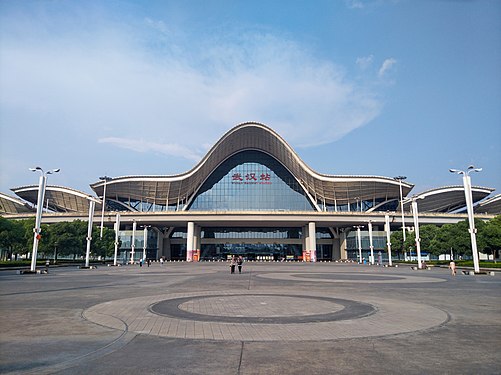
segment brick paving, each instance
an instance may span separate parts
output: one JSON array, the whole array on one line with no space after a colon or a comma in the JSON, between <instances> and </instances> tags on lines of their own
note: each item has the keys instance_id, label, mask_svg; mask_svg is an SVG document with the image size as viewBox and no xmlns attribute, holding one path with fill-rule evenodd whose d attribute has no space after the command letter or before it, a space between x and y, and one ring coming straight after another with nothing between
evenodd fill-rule
<instances>
[{"instance_id":1,"label":"brick paving","mask_svg":"<svg viewBox=\"0 0 501 375\"><path fill-rule=\"evenodd\" d=\"M500 373L501 361L498 351L501 334L501 278L499 274L492 276L451 276L447 270L413 271L408 267L392 268L334 264L245 263L243 275L230 275L226 263L168 263L162 267L158 263L148 267L100 267L94 270L77 270L73 268L51 268L49 275L21 276L8 271L0 272L0 368L1 374L135 374L139 372L157 374L421 374L463 373L488 374Z\"/></svg>"}]
</instances>

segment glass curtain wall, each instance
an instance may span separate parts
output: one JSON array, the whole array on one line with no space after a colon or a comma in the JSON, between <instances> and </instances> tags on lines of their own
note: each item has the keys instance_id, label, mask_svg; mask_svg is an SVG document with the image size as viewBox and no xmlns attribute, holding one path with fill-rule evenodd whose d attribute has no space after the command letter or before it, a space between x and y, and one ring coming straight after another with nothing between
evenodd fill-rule
<instances>
[{"instance_id":1,"label":"glass curtain wall","mask_svg":"<svg viewBox=\"0 0 501 375\"><path fill-rule=\"evenodd\" d=\"M239 153L229 158L219 166L202 186L197 196L188 209L199 211L309 211L316 210L297 181L287 169L275 159L263 152L248 150Z\"/></svg>"}]
</instances>

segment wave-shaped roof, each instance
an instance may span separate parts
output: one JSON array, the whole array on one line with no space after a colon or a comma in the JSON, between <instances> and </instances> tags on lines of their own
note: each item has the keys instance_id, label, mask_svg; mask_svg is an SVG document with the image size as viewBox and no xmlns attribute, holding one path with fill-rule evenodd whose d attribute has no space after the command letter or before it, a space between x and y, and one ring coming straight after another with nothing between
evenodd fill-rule
<instances>
[{"instance_id":1,"label":"wave-shaped roof","mask_svg":"<svg viewBox=\"0 0 501 375\"><path fill-rule=\"evenodd\" d=\"M93 200L96 204L96 210L101 209L101 200L83 192L66 187L48 185L50 186L46 186L44 203L44 207L46 207L50 210L58 212L87 212L89 207L89 200ZM30 185L10 189L23 199L33 204L37 204L38 190L38 185Z\"/></svg>"},{"instance_id":2,"label":"wave-shaped roof","mask_svg":"<svg viewBox=\"0 0 501 375\"><path fill-rule=\"evenodd\" d=\"M16 198L0 192L0 213L13 214L35 212L35 208L33 206L29 206L27 202L20 199Z\"/></svg>"},{"instance_id":3,"label":"wave-shaped roof","mask_svg":"<svg viewBox=\"0 0 501 375\"><path fill-rule=\"evenodd\" d=\"M202 184L219 165L232 156L244 150L257 150L272 156L291 172L308 195L318 203L343 205L354 203L359 200L388 200L399 199L399 182L392 178L377 176L354 176L332 175L319 173L310 168L296 153L289 144L270 128L263 124L255 122L247 122L238 125L229 131L214 145L200 162L189 171L181 174L169 176L126 176L113 178L107 182L106 198L127 199L162 205L170 205L180 201L187 202L194 196ZM102 196L105 182L99 181L90 185L98 196ZM402 182L404 196L410 192L414 185Z\"/></svg>"},{"instance_id":4,"label":"wave-shaped roof","mask_svg":"<svg viewBox=\"0 0 501 375\"><path fill-rule=\"evenodd\" d=\"M418 199L419 211L443 213L452 212L466 207L466 200L463 185L455 185L453 186L449 186L431 189L418 194L404 201L404 210L409 212L412 199ZM484 187L474 186L472 188L472 195L473 203L479 202L493 192L496 189Z\"/></svg>"}]
</instances>

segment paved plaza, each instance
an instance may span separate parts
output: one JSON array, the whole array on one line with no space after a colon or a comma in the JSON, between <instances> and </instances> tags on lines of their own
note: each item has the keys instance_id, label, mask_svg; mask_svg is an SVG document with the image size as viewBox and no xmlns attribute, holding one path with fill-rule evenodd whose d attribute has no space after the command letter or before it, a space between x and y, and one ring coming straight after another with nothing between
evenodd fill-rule
<instances>
[{"instance_id":1,"label":"paved plaza","mask_svg":"<svg viewBox=\"0 0 501 375\"><path fill-rule=\"evenodd\" d=\"M47 275L17 275L15 271L0 271L0 311L1 315L0 358L0 374L377 374L501 374L501 274L474 276L459 274L454 278L446 268L416 271L407 266L395 268L337 263L245 263L242 274L230 274L228 264L213 262L191 263L169 262L163 265L108 267L86 270L73 267L52 267Z\"/></svg>"}]
</instances>

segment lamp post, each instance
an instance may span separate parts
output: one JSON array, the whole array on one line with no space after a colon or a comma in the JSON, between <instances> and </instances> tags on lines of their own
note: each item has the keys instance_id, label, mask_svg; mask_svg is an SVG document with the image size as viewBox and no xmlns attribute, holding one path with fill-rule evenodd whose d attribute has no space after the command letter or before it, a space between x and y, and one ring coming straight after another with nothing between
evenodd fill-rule
<instances>
[{"instance_id":1,"label":"lamp post","mask_svg":"<svg viewBox=\"0 0 501 375\"><path fill-rule=\"evenodd\" d=\"M88 224L88 231L86 239L87 243L86 248L86 253L85 268L89 268L90 251L92 238L92 229L93 219L94 213L95 203L93 200L89 200Z\"/></svg>"},{"instance_id":2,"label":"lamp post","mask_svg":"<svg viewBox=\"0 0 501 375\"><path fill-rule=\"evenodd\" d=\"M403 243L405 243L406 237L405 220L403 202L403 198L402 181L406 179L408 177L404 176L397 176L393 179L399 181L400 199L401 215L402 223L403 239ZM406 252L404 247L404 258L406 258Z\"/></svg>"},{"instance_id":3,"label":"lamp post","mask_svg":"<svg viewBox=\"0 0 501 375\"><path fill-rule=\"evenodd\" d=\"M131 255L130 264L134 264L135 243L135 237L137 224L135 220L133 220L133 228L131 246Z\"/></svg>"},{"instance_id":4,"label":"lamp post","mask_svg":"<svg viewBox=\"0 0 501 375\"><path fill-rule=\"evenodd\" d=\"M385 222L387 242L388 258L390 268L392 265L392 260L391 247L391 243L390 238L391 240L390 225L390 220L389 215L387 212L385 215Z\"/></svg>"},{"instance_id":5,"label":"lamp post","mask_svg":"<svg viewBox=\"0 0 501 375\"><path fill-rule=\"evenodd\" d=\"M100 239L102 239L103 235L104 215L105 208L106 204L106 192L107 182L111 180L111 178L107 176L101 176L103 177L99 177L99 179L104 181L104 187L102 203L101 221L100 234Z\"/></svg>"},{"instance_id":6,"label":"lamp post","mask_svg":"<svg viewBox=\"0 0 501 375\"><path fill-rule=\"evenodd\" d=\"M373 237L372 226L372 222L370 219L368 223L369 234L370 252L370 261L371 265L374 265L374 254Z\"/></svg>"},{"instance_id":7,"label":"lamp post","mask_svg":"<svg viewBox=\"0 0 501 375\"><path fill-rule=\"evenodd\" d=\"M364 226L359 226L361 225L353 227L357 229L358 251L359 249L359 263L362 264L362 251L361 234L361 228Z\"/></svg>"},{"instance_id":8,"label":"lamp post","mask_svg":"<svg viewBox=\"0 0 501 375\"><path fill-rule=\"evenodd\" d=\"M453 169L448 170L452 173L463 174L463 180L464 188L469 224L469 229L471 240L472 252L474 264L474 273L480 273L479 262L479 258L477 249L476 236L477 231L475 227L474 218L473 206L472 191L471 179L469 175L472 172L478 172L482 171L482 168L476 168L471 164L466 171L464 171Z\"/></svg>"},{"instance_id":9,"label":"lamp post","mask_svg":"<svg viewBox=\"0 0 501 375\"><path fill-rule=\"evenodd\" d=\"M412 210L414 222L415 237L416 251L417 255L418 269L422 268L421 256L420 245L421 240L420 238L419 231L418 212L417 199L420 199L414 197L412 200Z\"/></svg>"},{"instance_id":10,"label":"lamp post","mask_svg":"<svg viewBox=\"0 0 501 375\"><path fill-rule=\"evenodd\" d=\"M39 185L37 201L37 206L35 226L33 230L34 234L33 247L32 253L31 268L30 267L31 272L36 272L36 267L37 253L39 241L41 237L41 222L43 206L46 185L47 179L47 175L59 172L60 170L59 168L51 170L44 172L42 168L37 166L37 167L29 169L34 172L38 170L41 174L39 180Z\"/></svg>"},{"instance_id":11,"label":"lamp post","mask_svg":"<svg viewBox=\"0 0 501 375\"><path fill-rule=\"evenodd\" d=\"M120 215L118 212L116 215L115 226L115 233L114 252L114 266L117 266L117 258L119 242L119 238L120 220Z\"/></svg>"},{"instance_id":12,"label":"lamp post","mask_svg":"<svg viewBox=\"0 0 501 375\"><path fill-rule=\"evenodd\" d=\"M145 225L144 227L143 234L143 258L142 256L143 262L146 260L146 256L147 242L148 228L152 226L149 225Z\"/></svg>"}]
</instances>

